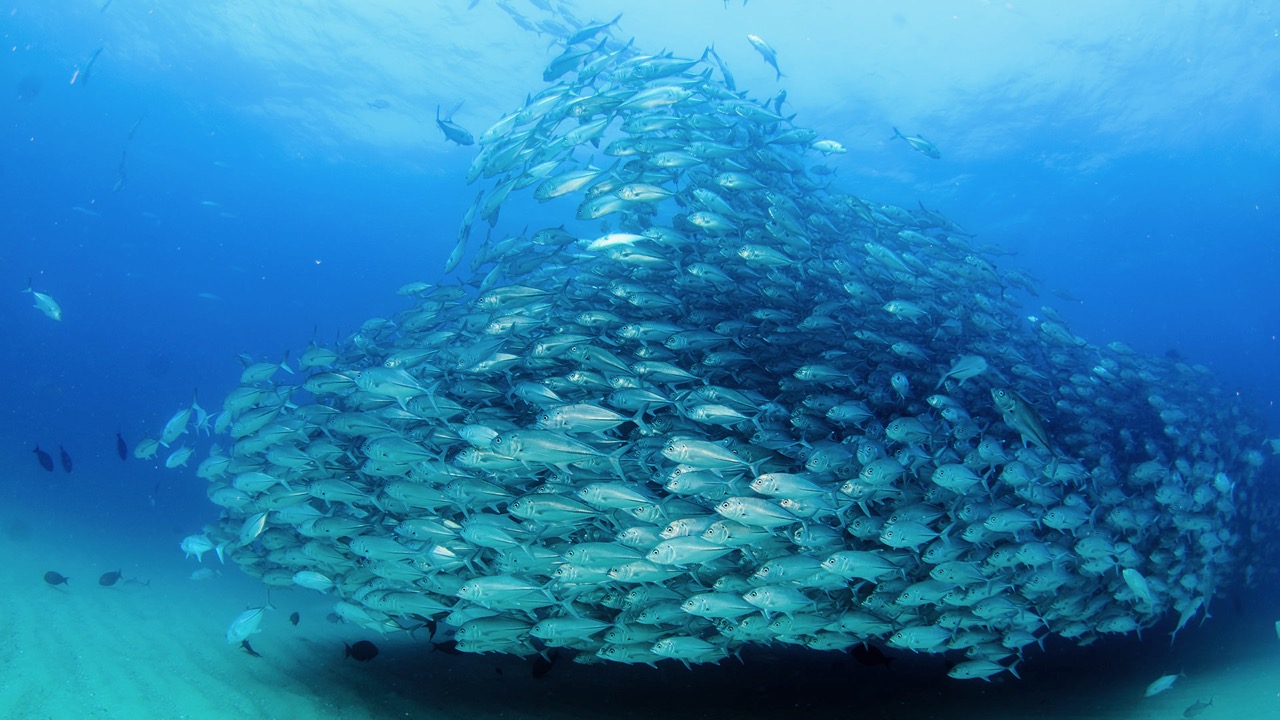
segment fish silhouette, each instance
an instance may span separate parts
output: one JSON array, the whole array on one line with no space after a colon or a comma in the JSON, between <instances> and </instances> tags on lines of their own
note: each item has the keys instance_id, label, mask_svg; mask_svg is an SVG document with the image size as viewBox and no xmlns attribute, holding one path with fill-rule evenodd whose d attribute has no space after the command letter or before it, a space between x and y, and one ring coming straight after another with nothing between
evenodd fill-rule
<instances>
[{"instance_id":1,"label":"fish silhouette","mask_svg":"<svg viewBox=\"0 0 1280 720\"><path fill-rule=\"evenodd\" d=\"M44 574L44 579L49 585L56 586L62 584L69 584L69 578L55 571L49 571Z\"/></svg>"},{"instance_id":2,"label":"fish silhouette","mask_svg":"<svg viewBox=\"0 0 1280 720\"><path fill-rule=\"evenodd\" d=\"M378 648L371 641L361 640L352 645L343 643L346 646L344 659L349 657L361 662L367 662L377 656L379 652Z\"/></svg>"},{"instance_id":3,"label":"fish silhouette","mask_svg":"<svg viewBox=\"0 0 1280 720\"><path fill-rule=\"evenodd\" d=\"M70 473L72 472L73 466L72 459L65 449L61 446L59 446L60 458L61 465L65 472Z\"/></svg>"},{"instance_id":4,"label":"fish silhouette","mask_svg":"<svg viewBox=\"0 0 1280 720\"><path fill-rule=\"evenodd\" d=\"M121 460L123 461L127 460L128 454L128 448L126 442L118 431L116 437L116 445L117 453Z\"/></svg>"},{"instance_id":5,"label":"fish silhouette","mask_svg":"<svg viewBox=\"0 0 1280 720\"><path fill-rule=\"evenodd\" d=\"M40 449L38 445L33 451L36 456L41 467L46 471L53 472L54 468L52 457L46 452Z\"/></svg>"}]
</instances>

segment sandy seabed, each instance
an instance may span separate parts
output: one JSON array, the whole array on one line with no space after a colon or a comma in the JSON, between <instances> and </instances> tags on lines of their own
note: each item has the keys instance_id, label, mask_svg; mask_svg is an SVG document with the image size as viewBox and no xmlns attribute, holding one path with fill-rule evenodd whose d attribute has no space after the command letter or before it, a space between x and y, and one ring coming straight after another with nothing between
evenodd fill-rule
<instances>
[{"instance_id":1,"label":"sandy seabed","mask_svg":"<svg viewBox=\"0 0 1280 720\"><path fill-rule=\"evenodd\" d=\"M1261 591L1213 602L1214 619L1184 631L1172 648L1165 623L1136 638L1108 638L1085 649L1050 639L1044 652L1032 646L1020 666L1021 681L1008 676L991 683L948 679L943 658L891 651L893 668L859 666L847 654L761 649L745 652L745 664L734 660L689 670L674 662L658 666L583 665L561 660L545 677L533 678L531 660L495 655L452 655L433 651L423 635L387 637L327 620L331 600L311 590L278 590L252 644L262 657L254 657L223 639L228 624L240 611L266 601L265 587L207 554L202 565L181 556L178 534L163 541L100 529L69 533L53 518L23 516L19 531L0 534L0 717L26 720L192 718L282 719L497 718L753 718L814 717L908 720L1103 718L1134 720L1179 719L1195 701L1213 699L1199 719L1280 720L1280 643L1274 627L1280 608ZM344 658L343 642L376 642L381 653L367 664ZM1162 674L1186 673L1170 691L1144 699L1145 685ZM121 568L126 582L101 588L99 576ZM48 586L42 576L51 569L70 577L69 585ZM190 574L201 566L221 571L209 580L191 580ZM296 628L287 619L296 610L302 619Z\"/></svg>"}]
</instances>

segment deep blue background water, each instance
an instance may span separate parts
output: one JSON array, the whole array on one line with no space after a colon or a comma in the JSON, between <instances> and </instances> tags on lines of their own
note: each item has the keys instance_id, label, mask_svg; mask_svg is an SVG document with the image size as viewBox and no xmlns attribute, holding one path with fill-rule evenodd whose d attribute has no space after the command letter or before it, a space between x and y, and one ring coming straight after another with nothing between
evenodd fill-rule
<instances>
[{"instance_id":1,"label":"deep blue background water","mask_svg":"<svg viewBox=\"0 0 1280 720\"><path fill-rule=\"evenodd\" d=\"M239 352L261 361L351 332L369 317L390 315L406 304L393 291L408 280L436 281L474 189L462 179L475 150L447 144L433 124L435 107L466 100L456 119L477 134L542 86L541 69L560 49L518 27L493 2L388 3L224 2L207 7L115 1L11 0L0 5L0 329L5 392L0 414L0 491L9 503L57 506L71 515L126 528L136 519L177 532L213 515L202 480L113 455L117 429L132 443L157 430L197 389L202 406L214 411L240 374ZM1016 254L994 258L998 265L1023 267L1042 281L1041 298L1093 344L1121 340L1146 353L1176 352L1213 368L1222 382L1262 410L1280 435L1280 293L1275 286L1280 267L1280 12L1276 3L1072 3L1070 7L973 2L897 3L684 3L579 2L572 11L584 20L624 13L618 37L634 36L637 48L696 56L712 42L753 97L768 98L785 88L797 122L845 144L850 152L830 159L840 186L870 201L939 209L979 237ZM78 464L71 478L41 472L29 452L36 442L48 450L64 444ZM944 157L932 161L889 139L893 125L936 142ZM762 34L778 51L785 77L779 82L744 39L747 32ZM62 303L65 319L55 323L30 307L27 280ZM543 221L572 218L572 203L537 208ZM519 230L527 219L513 203L496 232ZM88 84L70 81L100 46ZM548 17L529 3L511 1L530 18ZM123 152L126 183L113 193Z\"/></svg>"}]
</instances>

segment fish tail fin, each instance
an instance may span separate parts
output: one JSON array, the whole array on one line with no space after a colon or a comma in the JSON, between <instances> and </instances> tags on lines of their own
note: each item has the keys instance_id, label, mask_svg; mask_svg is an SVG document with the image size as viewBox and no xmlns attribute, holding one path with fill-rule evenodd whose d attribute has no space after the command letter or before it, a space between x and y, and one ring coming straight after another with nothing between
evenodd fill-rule
<instances>
[{"instance_id":1,"label":"fish tail fin","mask_svg":"<svg viewBox=\"0 0 1280 720\"><path fill-rule=\"evenodd\" d=\"M31 278L28 278L27 283L27 287L21 292L30 293L34 293L33 286Z\"/></svg>"},{"instance_id":2,"label":"fish tail fin","mask_svg":"<svg viewBox=\"0 0 1280 720\"><path fill-rule=\"evenodd\" d=\"M906 139L896 127L893 127L893 134L889 140L898 139L900 138L905 140Z\"/></svg>"},{"instance_id":3,"label":"fish tail fin","mask_svg":"<svg viewBox=\"0 0 1280 720\"><path fill-rule=\"evenodd\" d=\"M228 544L228 542L224 542L215 546L214 550L220 562L221 563L225 564L224 551Z\"/></svg>"}]
</instances>

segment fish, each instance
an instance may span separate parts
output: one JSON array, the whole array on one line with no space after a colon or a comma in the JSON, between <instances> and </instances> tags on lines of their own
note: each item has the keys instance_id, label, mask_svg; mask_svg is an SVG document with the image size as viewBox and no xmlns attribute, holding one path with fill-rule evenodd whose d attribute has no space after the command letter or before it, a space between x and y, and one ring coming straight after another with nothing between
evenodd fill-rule
<instances>
[{"instance_id":1,"label":"fish","mask_svg":"<svg viewBox=\"0 0 1280 720\"><path fill-rule=\"evenodd\" d=\"M941 154L938 148L933 144L919 135L911 137L905 136L895 127L893 129L894 135L889 139L901 139L908 143L912 149L921 154L932 159L941 159Z\"/></svg>"},{"instance_id":2,"label":"fish","mask_svg":"<svg viewBox=\"0 0 1280 720\"><path fill-rule=\"evenodd\" d=\"M1204 710L1213 704L1213 700L1211 696L1207 701L1198 699L1191 705L1186 708L1183 713L1183 718L1191 718L1197 716Z\"/></svg>"},{"instance_id":3,"label":"fish","mask_svg":"<svg viewBox=\"0 0 1280 720\"><path fill-rule=\"evenodd\" d=\"M69 583L69 578L55 571L48 571L43 576L46 583L52 586L55 586Z\"/></svg>"},{"instance_id":4,"label":"fish","mask_svg":"<svg viewBox=\"0 0 1280 720\"><path fill-rule=\"evenodd\" d=\"M33 296L34 302L34 307L48 317L56 321L61 321L63 316L61 307L51 296L34 290L29 280L28 285L24 292L29 293Z\"/></svg>"},{"instance_id":5,"label":"fish","mask_svg":"<svg viewBox=\"0 0 1280 720\"><path fill-rule=\"evenodd\" d=\"M206 534L190 535L183 539L180 544L181 549L187 557L195 556L198 562L202 562L202 555L212 549L218 557L220 562L223 561L223 549L228 545L229 541L215 544Z\"/></svg>"},{"instance_id":6,"label":"fish","mask_svg":"<svg viewBox=\"0 0 1280 720\"><path fill-rule=\"evenodd\" d=\"M118 456L122 461L126 461L128 458L128 447L121 434L117 431L116 436L116 448Z\"/></svg>"},{"instance_id":7,"label":"fish","mask_svg":"<svg viewBox=\"0 0 1280 720\"><path fill-rule=\"evenodd\" d=\"M452 116L462 104L458 103L444 118L441 117L439 104L436 110L436 124L444 135L446 140L451 141L461 146L469 146L475 143L474 136L464 128L452 121Z\"/></svg>"},{"instance_id":8,"label":"fish","mask_svg":"<svg viewBox=\"0 0 1280 720\"><path fill-rule=\"evenodd\" d=\"M244 641L253 634L260 632L260 624L265 612L270 606L269 605L247 609L235 617L229 625L226 632L226 640L228 644L238 644Z\"/></svg>"},{"instance_id":9,"label":"fish","mask_svg":"<svg viewBox=\"0 0 1280 720\"><path fill-rule=\"evenodd\" d=\"M300 613L295 611L289 615L289 621L293 626L297 627L300 621Z\"/></svg>"},{"instance_id":10,"label":"fish","mask_svg":"<svg viewBox=\"0 0 1280 720\"><path fill-rule=\"evenodd\" d=\"M61 446L59 446L59 454L61 466L66 473L72 473L73 465L72 459L68 452Z\"/></svg>"},{"instance_id":11,"label":"fish","mask_svg":"<svg viewBox=\"0 0 1280 720\"><path fill-rule=\"evenodd\" d=\"M1003 421L1011 428L1018 432L1022 439L1024 446L1034 444L1047 451L1052 452L1051 444L1040 417L1032 405L1016 392L1008 388L993 388L990 392L996 408L1000 411Z\"/></svg>"},{"instance_id":12,"label":"fish","mask_svg":"<svg viewBox=\"0 0 1280 720\"><path fill-rule=\"evenodd\" d=\"M753 34L747 34L747 40L751 45L776 72L776 80L780 80L783 75L778 65L776 51L764 40L758 36Z\"/></svg>"},{"instance_id":13,"label":"fish","mask_svg":"<svg viewBox=\"0 0 1280 720\"><path fill-rule=\"evenodd\" d=\"M134 458L145 459L150 458L154 456L160 447L160 441L148 438L145 438L134 447Z\"/></svg>"},{"instance_id":14,"label":"fish","mask_svg":"<svg viewBox=\"0 0 1280 720\"><path fill-rule=\"evenodd\" d=\"M37 444L33 451L40 466L45 470L52 473L54 470L54 464L52 456L48 453L40 449Z\"/></svg>"},{"instance_id":15,"label":"fish","mask_svg":"<svg viewBox=\"0 0 1280 720\"><path fill-rule=\"evenodd\" d=\"M366 640L362 640L352 644L345 644L345 651L344 658L352 658L360 662L366 662L371 660L379 654L379 650L375 644Z\"/></svg>"},{"instance_id":16,"label":"fish","mask_svg":"<svg viewBox=\"0 0 1280 720\"><path fill-rule=\"evenodd\" d=\"M939 380L934 390L941 388L948 379L956 379L959 385L963 385L965 381L979 376L986 372L989 366L987 361L984 357L977 355L965 355L957 358Z\"/></svg>"},{"instance_id":17,"label":"fish","mask_svg":"<svg viewBox=\"0 0 1280 720\"><path fill-rule=\"evenodd\" d=\"M105 587L110 587L115 585L122 577L122 571L118 570L102 574L99 579L99 585Z\"/></svg>"},{"instance_id":18,"label":"fish","mask_svg":"<svg viewBox=\"0 0 1280 720\"><path fill-rule=\"evenodd\" d=\"M622 12L617 15L610 22L585 25L564 40L565 45L572 45L591 40L597 35L613 26L615 26L622 17Z\"/></svg>"},{"instance_id":19,"label":"fish","mask_svg":"<svg viewBox=\"0 0 1280 720\"><path fill-rule=\"evenodd\" d=\"M1161 676L1147 686L1144 692L1144 697L1151 697L1171 689L1176 682L1181 676L1180 674L1170 674Z\"/></svg>"}]
</instances>

